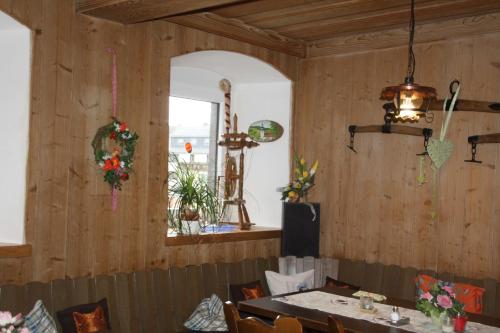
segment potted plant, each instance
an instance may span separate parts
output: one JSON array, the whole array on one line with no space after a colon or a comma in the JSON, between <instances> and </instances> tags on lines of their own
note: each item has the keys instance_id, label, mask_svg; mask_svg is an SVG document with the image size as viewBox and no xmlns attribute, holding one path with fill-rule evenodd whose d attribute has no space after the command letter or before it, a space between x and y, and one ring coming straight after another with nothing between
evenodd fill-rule
<instances>
[{"instance_id":1,"label":"potted plant","mask_svg":"<svg viewBox=\"0 0 500 333\"><path fill-rule=\"evenodd\" d=\"M169 204L168 216L169 226L178 233L196 234L202 228L208 224L217 224L219 219L219 202L215 191L211 189L205 177L204 177L189 164L181 160L174 154L169 153L169 166L171 169L168 173L168 200Z\"/></svg>"},{"instance_id":2,"label":"potted plant","mask_svg":"<svg viewBox=\"0 0 500 333\"><path fill-rule=\"evenodd\" d=\"M316 172L318 167L318 161L315 161L310 168L303 158L294 153L294 179L286 187L282 188L282 195L281 200L283 201L282 218L282 256L293 255L299 257L310 256L319 257L319 239L320 203L307 203L307 195L309 190L314 186Z\"/></svg>"}]
</instances>

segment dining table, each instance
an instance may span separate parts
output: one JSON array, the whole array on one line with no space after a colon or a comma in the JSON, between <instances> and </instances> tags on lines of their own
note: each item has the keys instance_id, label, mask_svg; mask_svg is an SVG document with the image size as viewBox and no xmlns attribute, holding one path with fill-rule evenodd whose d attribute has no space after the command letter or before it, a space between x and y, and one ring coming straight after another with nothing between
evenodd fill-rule
<instances>
[{"instance_id":1,"label":"dining table","mask_svg":"<svg viewBox=\"0 0 500 333\"><path fill-rule=\"evenodd\" d=\"M328 315L340 320L349 332L384 333L415 332L415 328L404 325L398 326L390 325L388 316L383 317L382 312L368 316L360 310L359 315L345 315L345 308L341 307L345 304L359 304L359 300L352 295L355 291L351 289L335 288L328 287L280 295L263 297L239 302L237 309L251 315L272 319L280 315L296 317L308 331L329 332L328 325ZM500 318L474 314L467 314L469 322L466 333L472 332L476 333L487 332L500 332ZM316 297L330 298L330 302L335 303L328 307L328 312L324 310L290 304L292 299L299 299L304 296L314 296L307 293L315 293ZM412 301L389 297L379 305L375 302L375 308L386 308L396 306L401 309L414 314L416 303ZM419 317L429 320L429 330L420 328L420 332L441 332L432 322L430 318L425 318L418 312ZM476 328L481 327L485 329Z\"/></svg>"}]
</instances>

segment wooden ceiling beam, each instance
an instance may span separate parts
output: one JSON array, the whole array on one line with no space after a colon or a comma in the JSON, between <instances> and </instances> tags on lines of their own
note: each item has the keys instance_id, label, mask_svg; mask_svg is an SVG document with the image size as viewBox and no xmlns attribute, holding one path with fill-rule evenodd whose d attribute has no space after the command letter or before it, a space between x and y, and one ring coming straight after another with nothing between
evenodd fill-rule
<instances>
[{"instance_id":1,"label":"wooden ceiling beam","mask_svg":"<svg viewBox=\"0 0 500 333\"><path fill-rule=\"evenodd\" d=\"M355 2L351 0L335 1L327 0L296 6L291 6L269 11L263 11L239 17L243 21L249 24L264 28L272 29L278 27L294 25L313 21L317 21L351 15L361 16L366 13L374 11L387 10L396 8L400 8L408 9L408 3L397 0L367 0ZM420 5L425 2L434 1L432 0L419 0L418 4Z\"/></svg>"},{"instance_id":2,"label":"wooden ceiling beam","mask_svg":"<svg viewBox=\"0 0 500 333\"><path fill-rule=\"evenodd\" d=\"M197 29L233 39L274 50L291 55L301 57L305 57L305 44L303 41L289 38L281 35L273 31L259 29L245 24L241 21L236 19L230 19L211 13L202 13L192 15L172 17L164 20L188 27Z\"/></svg>"},{"instance_id":3,"label":"wooden ceiling beam","mask_svg":"<svg viewBox=\"0 0 500 333\"><path fill-rule=\"evenodd\" d=\"M311 41L335 36L375 31L407 26L410 14L410 6L404 8L398 7L393 9L373 11L366 13L362 15L356 14L316 21L310 21L305 23L297 24L275 28L273 30L281 34L294 38ZM496 0L441 0L422 3L415 7L415 14L417 23L431 22L439 20L469 16L480 15L500 10L500 1Z\"/></svg>"},{"instance_id":4,"label":"wooden ceiling beam","mask_svg":"<svg viewBox=\"0 0 500 333\"><path fill-rule=\"evenodd\" d=\"M252 2L241 4L234 5L234 6L217 9L210 11L213 13L222 16L234 18L240 18L244 16L284 9L296 6L305 5L313 5L317 2L322 1L340 1L338 0L258 0Z\"/></svg>"},{"instance_id":5,"label":"wooden ceiling beam","mask_svg":"<svg viewBox=\"0 0 500 333\"><path fill-rule=\"evenodd\" d=\"M76 11L79 13L128 24L187 14L204 11L215 8L237 4L240 4L255 1L253 0L76 0Z\"/></svg>"},{"instance_id":6,"label":"wooden ceiling beam","mask_svg":"<svg viewBox=\"0 0 500 333\"><path fill-rule=\"evenodd\" d=\"M400 28L390 30L337 37L329 39L315 41L308 43L307 52L307 57L314 57L343 54L370 51L376 49L384 49L405 46L408 44L408 30L404 28ZM491 14L455 19L420 25L416 26L415 43L427 43L445 40L450 40L469 36L500 32L500 12Z\"/></svg>"}]
</instances>

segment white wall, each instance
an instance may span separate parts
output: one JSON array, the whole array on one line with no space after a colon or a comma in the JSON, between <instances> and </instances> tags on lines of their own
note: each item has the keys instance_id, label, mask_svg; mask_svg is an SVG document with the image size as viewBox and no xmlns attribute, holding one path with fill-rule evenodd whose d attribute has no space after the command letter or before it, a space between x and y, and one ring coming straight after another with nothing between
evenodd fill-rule
<instances>
[{"instance_id":1,"label":"white wall","mask_svg":"<svg viewBox=\"0 0 500 333\"><path fill-rule=\"evenodd\" d=\"M2 161L0 168L0 242L20 244L24 242L26 176L29 136L29 104L30 82L31 52L31 31L16 22L6 15L0 12L0 117L2 126L0 132L0 154Z\"/></svg>"},{"instance_id":2,"label":"white wall","mask_svg":"<svg viewBox=\"0 0 500 333\"><path fill-rule=\"evenodd\" d=\"M280 193L275 189L287 185L289 178L290 146L291 92L291 81L269 65L259 60L244 55L222 51L204 51L173 58L171 70L170 94L173 96L203 100L221 103L220 135L223 131L224 97L219 87L219 81L223 78L229 79L232 85L232 114L238 114L238 130L248 132L248 126L253 122L259 120L274 120L283 126L284 134L279 140L268 143L260 143L259 147L245 151L245 167L244 198L251 221L261 226L281 227L281 208ZM223 175L222 155L219 155L219 175ZM237 221L236 209L232 209L232 220ZM222 154L222 148L218 152Z\"/></svg>"},{"instance_id":3,"label":"white wall","mask_svg":"<svg viewBox=\"0 0 500 333\"><path fill-rule=\"evenodd\" d=\"M260 146L245 151L245 167L244 196L251 221L263 226L281 227L281 193L276 191L277 188L285 186L289 180L290 142L291 98L291 82L283 82L279 83L241 84L234 85L232 102L234 111L238 114L238 127L243 131L248 132L248 128L251 123L258 120L272 120L280 124L284 129L283 136L277 141L265 143L260 143Z\"/></svg>"}]
</instances>

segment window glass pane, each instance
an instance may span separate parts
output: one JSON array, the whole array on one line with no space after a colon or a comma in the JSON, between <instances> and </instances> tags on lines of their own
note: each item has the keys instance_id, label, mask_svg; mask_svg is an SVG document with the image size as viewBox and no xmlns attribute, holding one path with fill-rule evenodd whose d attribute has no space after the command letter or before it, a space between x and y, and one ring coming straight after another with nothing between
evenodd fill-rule
<instances>
[{"instance_id":1,"label":"window glass pane","mask_svg":"<svg viewBox=\"0 0 500 333\"><path fill-rule=\"evenodd\" d=\"M215 188L216 178L217 154L218 107L218 104L210 102L174 97L170 97L169 108L169 152L177 155L180 160L191 164L191 166L208 179L211 185Z\"/></svg>"}]
</instances>

